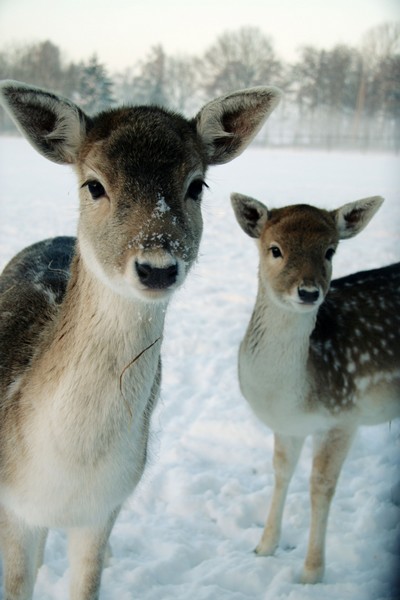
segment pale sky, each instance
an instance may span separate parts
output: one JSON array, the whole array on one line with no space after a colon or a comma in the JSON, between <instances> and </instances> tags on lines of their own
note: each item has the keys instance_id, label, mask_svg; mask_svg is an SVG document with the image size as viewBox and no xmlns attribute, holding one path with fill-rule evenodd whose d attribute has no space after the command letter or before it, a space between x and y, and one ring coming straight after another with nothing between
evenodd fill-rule
<instances>
[{"instance_id":1,"label":"pale sky","mask_svg":"<svg viewBox=\"0 0 400 600\"><path fill-rule=\"evenodd\" d=\"M363 34L371 28L388 21L400 20L400 0L196 0L70 0L0 0L0 50L13 44L17 44L50 40L62 49L66 61L86 60L95 53L111 72L122 71L147 55L153 45L162 44L167 54L191 54L199 56L226 30L236 30L243 26L256 26L272 38L276 52L280 58L290 61L296 59L296 50L305 44L328 49L339 43L356 46L360 43Z\"/></svg>"}]
</instances>

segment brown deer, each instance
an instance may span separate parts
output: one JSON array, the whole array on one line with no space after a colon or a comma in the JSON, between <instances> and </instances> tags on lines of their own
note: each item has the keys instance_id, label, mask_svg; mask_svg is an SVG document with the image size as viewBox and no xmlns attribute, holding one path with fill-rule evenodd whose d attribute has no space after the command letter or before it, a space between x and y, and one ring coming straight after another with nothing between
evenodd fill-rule
<instances>
[{"instance_id":1,"label":"brown deer","mask_svg":"<svg viewBox=\"0 0 400 600\"><path fill-rule=\"evenodd\" d=\"M274 431L274 458L275 484L268 517L256 554L272 556L279 542L284 505L288 489L304 440L310 433L313 437L313 462L311 480L311 525L307 555L301 578L302 583L317 583L323 578L326 530L330 505L342 466L357 428L361 425L372 425L391 420L400 415L400 264L354 274L331 282L333 256L339 240L354 236L365 227L383 201L379 196L350 203L332 212L307 205L297 205L271 210L255 199L239 194L232 194L232 204L239 224L249 236L256 239L259 252L258 292L252 316L239 351L239 377L241 390L257 417Z\"/></svg>"},{"instance_id":2,"label":"brown deer","mask_svg":"<svg viewBox=\"0 0 400 600\"><path fill-rule=\"evenodd\" d=\"M201 199L207 165L226 163L244 151L280 98L275 88L261 87L239 91L207 103L192 120L155 106L113 108L90 118L73 103L50 92L8 80L0 85L0 100L21 131L38 152L50 160L75 166L79 184L80 210L77 239L62 237L40 242L24 250L10 261L0 279L0 540L4 569L5 600L26 600L32 597L37 568L41 564L47 527L59 527L68 529L71 570L70 596L72 600L97 600L108 537L121 505L136 486L145 467L150 416L158 397L161 374L160 348L166 307L171 294L182 284L197 255L202 231Z\"/></svg>"}]
</instances>

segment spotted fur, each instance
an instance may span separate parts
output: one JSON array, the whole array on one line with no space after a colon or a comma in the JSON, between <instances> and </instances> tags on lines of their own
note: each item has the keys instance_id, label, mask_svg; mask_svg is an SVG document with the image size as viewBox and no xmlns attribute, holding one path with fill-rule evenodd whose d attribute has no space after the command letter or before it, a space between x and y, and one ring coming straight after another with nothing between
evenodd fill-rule
<instances>
[{"instance_id":1,"label":"spotted fur","mask_svg":"<svg viewBox=\"0 0 400 600\"><path fill-rule=\"evenodd\" d=\"M310 364L316 383L316 402L323 402L331 412L354 409L361 411L361 424L368 425L373 417L363 413L360 405L363 401L365 393L373 382L392 382L396 391L395 396L400 399L400 263L386 267L353 274L333 281L324 302L319 309L315 326L310 339Z\"/></svg>"}]
</instances>

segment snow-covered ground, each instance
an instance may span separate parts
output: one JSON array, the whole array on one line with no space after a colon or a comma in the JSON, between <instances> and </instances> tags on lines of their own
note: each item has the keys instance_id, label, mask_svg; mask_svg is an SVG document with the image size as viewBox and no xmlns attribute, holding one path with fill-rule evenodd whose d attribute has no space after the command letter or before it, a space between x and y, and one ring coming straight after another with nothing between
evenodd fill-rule
<instances>
[{"instance_id":1,"label":"snow-covered ground","mask_svg":"<svg viewBox=\"0 0 400 600\"><path fill-rule=\"evenodd\" d=\"M301 201L331 208L376 193L387 199L367 229L356 238L343 242L334 260L335 276L400 260L400 166L398 156L251 148L230 164L211 169L208 178L210 189L204 200L205 229L199 260L184 288L176 294L169 308L163 349L164 371L161 400L153 418L150 461L141 484L122 511L111 536L113 556L103 575L101 600L387 600L396 598L392 583L399 551L400 529L400 427L398 422L360 430L343 469L331 511L327 540L327 569L323 585L303 586L295 582L305 556L309 522L308 480L310 468L310 444L305 447L288 495L281 544L275 556L260 558L252 553L261 533L272 488L272 433L253 417L239 391L236 374L236 352L252 309L256 287L256 248L237 226L228 198L231 191L247 193L274 207ZM36 154L22 139L0 138L0 268L23 246L48 236L75 233L77 198L74 176L67 168L51 164ZM39 572L34 600L67 600L69 574L65 533L57 530L49 535L44 565Z\"/></svg>"}]
</instances>

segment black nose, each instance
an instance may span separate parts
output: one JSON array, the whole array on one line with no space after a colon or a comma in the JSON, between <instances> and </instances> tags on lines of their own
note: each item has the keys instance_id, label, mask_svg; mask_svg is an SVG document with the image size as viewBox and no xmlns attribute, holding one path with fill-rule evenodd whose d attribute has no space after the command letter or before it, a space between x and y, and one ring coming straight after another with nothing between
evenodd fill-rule
<instances>
[{"instance_id":1,"label":"black nose","mask_svg":"<svg viewBox=\"0 0 400 600\"><path fill-rule=\"evenodd\" d=\"M178 275L178 265L175 264L165 268L157 268L148 263L142 263L136 262L135 265L137 274L141 283L151 289L164 289L169 287L175 283Z\"/></svg>"},{"instance_id":2,"label":"black nose","mask_svg":"<svg viewBox=\"0 0 400 600\"><path fill-rule=\"evenodd\" d=\"M304 288L298 288L298 293L299 299L303 302L308 304L312 304L316 302L319 298L320 293L318 289L311 291Z\"/></svg>"}]
</instances>

